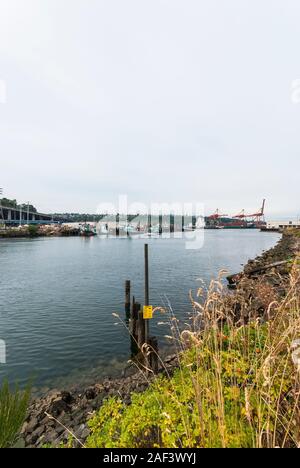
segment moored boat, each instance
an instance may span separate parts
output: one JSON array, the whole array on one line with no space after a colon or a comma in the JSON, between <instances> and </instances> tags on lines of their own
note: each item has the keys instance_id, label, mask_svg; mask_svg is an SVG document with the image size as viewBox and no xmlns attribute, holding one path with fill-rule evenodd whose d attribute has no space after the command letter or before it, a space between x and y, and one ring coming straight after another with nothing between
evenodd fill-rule
<instances>
[{"instance_id":1,"label":"moored boat","mask_svg":"<svg viewBox=\"0 0 300 468\"><path fill-rule=\"evenodd\" d=\"M97 235L96 227L91 225L87 223L80 225L80 236L87 237L92 237Z\"/></svg>"}]
</instances>

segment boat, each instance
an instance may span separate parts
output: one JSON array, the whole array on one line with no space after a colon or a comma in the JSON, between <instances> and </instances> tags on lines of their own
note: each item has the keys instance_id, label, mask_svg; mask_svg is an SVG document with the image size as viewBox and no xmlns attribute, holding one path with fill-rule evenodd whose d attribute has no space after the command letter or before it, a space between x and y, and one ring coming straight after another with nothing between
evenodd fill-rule
<instances>
[{"instance_id":1,"label":"boat","mask_svg":"<svg viewBox=\"0 0 300 468\"><path fill-rule=\"evenodd\" d=\"M91 225L87 223L80 225L80 236L87 237L92 237L97 235L96 227Z\"/></svg>"},{"instance_id":2,"label":"boat","mask_svg":"<svg viewBox=\"0 0 300 468\"><path fill-rule=\"evenodd\" d=\"M140 231L132 225L130 224L125 224L124 226L120 227L120 230L126 234L127 236L136 235L140 234Z\"/></svg>"},{"instance_id":3,"label":"boat","mask_svg":"<svg viewBox=\"0 0 300 468\"><path fill-rule=\"evenodd\" d=\"M162 231L162 227L160 230L160 225L158 224L153 226L150 229L150 233L153 234L158 234Z\"/></svg>"},{"instance_id":4,"label":"boat","mask_svg":"<svg viewBox=\"0 0 300 468\"><path fill-rule=\"evenodd\" d=\"M220 225L211 225L207 224L209 225L204 226L204 230L205 229L215 230L224 229L224 226Z\"/></svg>"}]
</instances>

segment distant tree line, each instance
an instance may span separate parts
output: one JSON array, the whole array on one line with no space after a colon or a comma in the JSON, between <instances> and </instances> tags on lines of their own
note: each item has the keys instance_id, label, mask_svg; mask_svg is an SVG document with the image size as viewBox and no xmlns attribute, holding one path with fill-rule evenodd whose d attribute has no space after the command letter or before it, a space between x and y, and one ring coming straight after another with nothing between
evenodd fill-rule
<instances>
[{"instance_id":1,"label":"distant tree line","mask_svg":"<svg viewBox=\"0 0 300 468\"><path fill-rule=\"evenodd\" d=\"M55 218L62 218L69 221L70 222L97 222L101 220L102 216L99 215L74 213L54 213L53 216Z\"/></svg>"}]
</instances>

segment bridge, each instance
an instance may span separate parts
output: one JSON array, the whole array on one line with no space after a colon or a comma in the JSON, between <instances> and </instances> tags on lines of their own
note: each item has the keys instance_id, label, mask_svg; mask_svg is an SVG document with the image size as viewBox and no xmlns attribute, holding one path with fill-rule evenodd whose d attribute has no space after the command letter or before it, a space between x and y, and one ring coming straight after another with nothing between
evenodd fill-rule
<instances>
[{"instance_id":1,"label":"bridge","mask_svg":"<svg viewBox=\"0 0 300 468\"><path fill-rule=\"evenodd\" d=\"M12 207L4 206L0 204L0 224L3 224L7 226L34 225L41 225L56 224L78 222L94 221L98 222L108 216L107 214L87 215L77 215L75 220L73 214L48 214L31 211L23 206ZM139 215L127 215L127 221L130 222ZM118 223L120 219L120 215L116 215L117 221ZM80 217L80 221L76 218Z\"/></svg>"},{"instance_id":2,"label":"bridge","mask_svg":"<svg viewBox=\"0 0 300 468\"><path fill-rule=\"evenodd\" d=\"M54 216L50 214L46 214L32 211L25 209L21 207L9 207L0 205L0 224L4 224L9 226L34 224L38 225L47 224L58 224L62 223L66 221L62 216Z\"/></svg>"}]
</instances>

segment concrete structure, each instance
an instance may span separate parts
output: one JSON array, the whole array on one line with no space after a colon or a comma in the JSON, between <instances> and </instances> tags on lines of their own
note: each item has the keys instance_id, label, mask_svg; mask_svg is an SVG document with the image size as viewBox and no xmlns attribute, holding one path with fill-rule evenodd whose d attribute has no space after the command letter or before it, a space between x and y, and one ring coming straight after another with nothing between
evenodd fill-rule
<instances>
[{"instance_id":1,"label":"concrete structure","mask_svg":"<svg viewBox=\"0 0 300 468\"><path fill-rule=\"evenodd\" d=\"M63 219L57 217L53 217L52 215L35 212L32 212L26 209L15 208L11 207L0 206L0 224L4 224L10 226L32 224L49 224L60 223L64 221Z\"/></svg>"},{"instance_id":2,"label":"concrete structure","mask_svg":"<svg viewBox=\"0 0 300 468\"><path fill-rule=\"evenodd\" d=\"M300 221L276 221L274 222L268 222L266 228L270 230L280 230L290 228L296 228L300 229Z\"/></svg>"}]
</instances>

